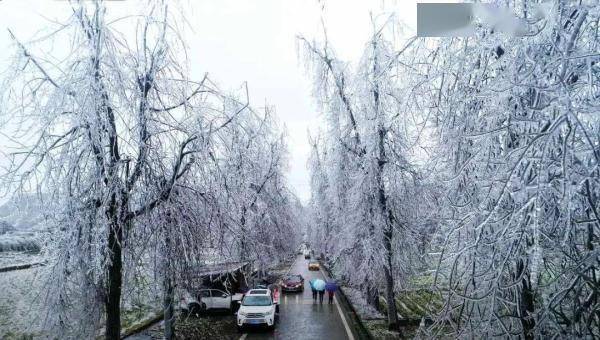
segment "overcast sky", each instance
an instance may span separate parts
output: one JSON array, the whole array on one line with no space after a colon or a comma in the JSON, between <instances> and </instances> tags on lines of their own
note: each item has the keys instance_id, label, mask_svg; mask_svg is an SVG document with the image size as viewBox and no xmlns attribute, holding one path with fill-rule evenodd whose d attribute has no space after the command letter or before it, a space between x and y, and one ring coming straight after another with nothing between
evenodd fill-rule
<instances>
[{"instance_id":1,"label":"overcast sky","mask_svg":"<svg viewBox=\"0 0 600 340\"><path fill-rule=\"evenodd\" d=\"M317 131L321 120L311 95L310 80L297 56L295 37L299 34L309 38L322 39L321 17L325 23L329 40L340 57L350 61L359 59L363 47L371 32L370 14L393 13L408 26L407 36L416 32L416 0L284 0L184 0L179 4L190 23L184 33L189 47L188 55L193 78L200 78L206 71L223 89L238 88L244 81L248 81L252 106L261 107L266 103L275 107L279 121L287 127L290 156L289 182L302 201L306 202L310 195L309 176L306 166L309 150L306 133ZM26 41L41 29L48 26L48 20L63 20L70 12L69 2L46 0L33 1L15 0L1 0L0 5L0 48L5 52L10 44L7 28L11 28L20 40ZM107 2L109 17L115 17L138 13L142 2L126 0ZM0 57L0 69L4 69L6 57L11 53L1 52Z\"/></svg>"}]
</instances>

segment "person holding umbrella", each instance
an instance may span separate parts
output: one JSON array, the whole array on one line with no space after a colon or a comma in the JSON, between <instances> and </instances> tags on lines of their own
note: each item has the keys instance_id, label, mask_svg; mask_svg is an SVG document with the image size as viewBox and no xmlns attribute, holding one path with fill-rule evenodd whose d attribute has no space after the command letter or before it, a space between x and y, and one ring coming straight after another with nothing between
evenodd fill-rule
<instances>
[{"instance_id":1,"label":"person holding umbrella","mask_svg":"<svg viewBox=\"0 0 600 340\"><path fill-rule=\"evenodd\" d=\"M320 279L316 279L313 284L313 285L315 289L318 293L319 297L319 302L322 303L323 301L326 284L325 281L324 281Z\"/></svg>"},{"instance_id":2,"label":"person holding umbrella","mask_svg":"<svg viewBox=\"0 0 600 340\"><path fill-rule=\"evenodd\" d=\"M313 278L313 279L310 280L309 283L312 293L313 300L316 301L317 299L317 291L314 286L314 282L317 280Z\"/></svg>"},{"instance_id":3,"label":"person holding umbrella","mask_svg":"<svg viewBox=\"0 0 600 340\"><path fill-rule=\"evenodd\" d=\"M333 303L334 295L338 287L335 281L328 281L325 288L328 294L329 305Z\"/></svg>"}]
</instances>

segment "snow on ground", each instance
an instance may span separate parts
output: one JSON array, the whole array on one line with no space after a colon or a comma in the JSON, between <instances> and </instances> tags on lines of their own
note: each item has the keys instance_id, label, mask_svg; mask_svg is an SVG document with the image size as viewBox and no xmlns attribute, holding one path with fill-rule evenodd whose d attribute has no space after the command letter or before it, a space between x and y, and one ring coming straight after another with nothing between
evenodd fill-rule
<instances>
[{"instance_id":1,"label":"snow on ground","mask_svg":"<svg viewBox=\"0 0 600 340\"><path fill-rule=\"evenodd\" d=\"M6 252L0 252L0 268L4 268L7 267L20 265L27 264L39 263L44 262L44 257L36 253L18 252L8 251Z\"/></svg>"},{"instance_id":2,"label":"snow on ground","mask_svg":"<svg viewBox=\"0 0 600 340\"><path fill-rule=\"evenodd\" d=\"M28 335L40 334L41 329L40 325L35 325L34 320L41 320L39 313L41 310L43 296L39 296L42 291L47 271L45 267L36 267L28 269L0 273L0 287L2 287L0 294L0 339L19 339L24 338Z\"/></svg>"}]
</instances>

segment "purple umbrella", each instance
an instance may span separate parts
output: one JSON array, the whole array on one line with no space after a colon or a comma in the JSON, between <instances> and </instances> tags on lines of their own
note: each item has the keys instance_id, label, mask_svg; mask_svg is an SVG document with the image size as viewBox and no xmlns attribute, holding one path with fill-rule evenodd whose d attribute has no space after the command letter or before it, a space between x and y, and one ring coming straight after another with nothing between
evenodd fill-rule
<instances>
[{"instance_id":1,"label":"purple umbrella","mask_svg":"<svg viewBox=\"0 0 600 340\"><path fill-rule=\"evenodd\" d=\"M325 289L329 292L334 292L336 291L338 287L336 283L334 281L330 281L326 283Z\"/></svg>"}]
</instances>

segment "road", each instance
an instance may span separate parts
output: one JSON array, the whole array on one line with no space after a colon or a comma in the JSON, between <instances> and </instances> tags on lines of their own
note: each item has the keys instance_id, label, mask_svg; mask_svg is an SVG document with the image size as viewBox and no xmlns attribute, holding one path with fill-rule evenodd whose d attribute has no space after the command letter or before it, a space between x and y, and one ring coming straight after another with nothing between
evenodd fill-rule
<instances>
[{"instance_id":1,"label":"road","mask_svg":"<svg viewBox=\"0 0 600 340\"><path fill-rule=\"evenodd\" d=\"M293 264L290 270L290 274L301 274L305 279L305 288L303 293L284 293L281 298L279 321L275 330L270 332L258 330L251 330L247 333L242 335L241 339L251 340L252 339L328 339L335 340L350 339L350 331L347 327L336 299L333 305L328 304L326 295L323 304L313 302L309 282L313 278L325 279L324 274L320 271L308 271L308 262L301 254Z\"/></svg>"},{"instance_id":2,"label":"road","mask_svg":"<svg viewBox=\"0 0 600 340\"><path fill-rule=\"evenodd\" d=\"M324 303L313 302L309 282L313 278L326 279L322 271L308 271L308 261L300 254L290 268L289 274L301 274L305 279L305 288L303 293L283 293L281 297L279 320L274 331L264 329L248 329L244 334L238 334L235 328L235 316L230 315L222 316L214 316L214 319L220 321L222 325L227 324L223 330L222 339L238 339L242 340L263 339L281 340L286 339L300 340L305 339L318 340L322 339L333 340L354 339L350 336L351 332L347 327L346 323L336 299L334 304L329 305L325 296ZM150 330L146 330L138 334L128 337L127 340L149 340L161 338L163 329L159 323ZM189 339L202 339L207 338L197 334L187 334Z\"/></svg>"}]
</instances>

